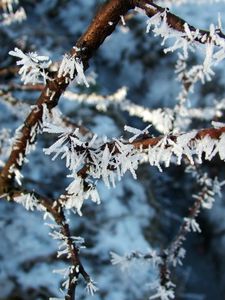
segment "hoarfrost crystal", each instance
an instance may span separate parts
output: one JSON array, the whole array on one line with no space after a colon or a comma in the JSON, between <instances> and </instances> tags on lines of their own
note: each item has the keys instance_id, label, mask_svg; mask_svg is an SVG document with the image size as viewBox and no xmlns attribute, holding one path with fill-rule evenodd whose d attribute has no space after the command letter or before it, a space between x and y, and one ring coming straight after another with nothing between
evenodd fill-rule
<instances>
[{"instance_id":1,"label":"hoarfrost crystal","mask_svg":"<svg viewBox=\"0 0 225 300\"><path fill-rule=\"evenodd\" d=\"M58 73L58 77L64 77L68 76L71 79L75 78L78 84L85 84L87 88L89 85L84 74L84 69L82 61L79 57L75 57L69 54L65 54L61 63Z\"/></svg>"},{"instance_id":2,"label":"hoarfrost crystal","mask_svg":"<svg viewBox=\"0 0 225 300\"><path fill-rule=\"evenodd\" d=\"M51 64L51 60L46 56L40 56L35 52L30 52L26 54L21 50L15 47L14 51L10 51L9 53L10 55L18 58L17 65L21 66L19 72L21 76L21 80L26 84L30 83L32 84L41 83L40 78L43 78L44 83L45 82L47 78L47 70Z\"/></svg>"}]
</instances>

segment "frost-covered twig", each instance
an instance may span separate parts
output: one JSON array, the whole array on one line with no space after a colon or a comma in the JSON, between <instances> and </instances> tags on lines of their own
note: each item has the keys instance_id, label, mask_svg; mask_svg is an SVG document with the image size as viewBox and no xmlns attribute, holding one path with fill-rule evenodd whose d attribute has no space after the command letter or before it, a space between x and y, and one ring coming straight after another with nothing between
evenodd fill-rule
<instances>
[{"instance_id":1,"label":"frost-covered twig","mask_svg":"<svg viewBox=\"0 0 225 300\"><path fill-rule=\"evenodd\" d=\"M83 275L82 276L91 290L92 282L93 282L88 274L85 270L83 265L81 262L79 255L80 244L80 239L75 238L71 235L69 225L65 217L63 210L59 201L55 201L51 209L53 210L51 213L54 218L57 225L59 225L60 230L54 226L53 227L53 232L52 236L60 241L58 256L65 254L71 262L71 267L69 268L69 272L68 277L64 283L66 290L65 300L75 300L75 291L79 275ZM98 289L93 287L93 293Z\"/></svg>"},{"instance_id":2,"label":"frost-covered twig","mask_svg":"<svg viewBox=\"0 0 225 300\"><path fill-rule=\"evenodd\" d=\"M91 198L95 202L99 204L100 200L95 182L101 178L108 187L115 186L116 179L120 180L124 174L129 170L135 179L136 177L135 172L141 162L146 161L146 153L148 162L153 166L157 166L160 170L163 163L168 168L172 162L180 164L183 157L187 158L192 165L195 158L201 164L203 159L211 160L217 153L222 161L224 159L225 127L213 128L205 129L182 134L163 136L154 138L148 135L147 128L142 131L128 127L126 129L134 134L129 140L119 139L110 140L94 136L90 139L81 135L78 130L74 131L58 127L47 123L43 131L60 134L58 140L51 146L43 151L48 155L53 155L53 160L60 156L65 162L73 180L67 188L67 196L61 199L67 209L75 208L81 216L81 208L85 199ZM178 159L175 162L174 158Z\"/></svg>"},{"instance_id":3,"label":"frost-covered twig","mask_svg":"<svg viewBox=\"0 0 225 300\"><path fill-rule=\"evenodd\" d=\"M150 0L137 0L133 1L135 6L142 9L146 14L150 18L155 18L153 23L155 22L159 22L163 21L164 14L166 17L167 29L165 26L163 31L160 33L163 37L170 34L174 36L176 35L176 31L182 35L185 38L190 41L196 41L200 43L207 43L211 41L212 36L210 31L197 29L189 24L181 18L170 12L166 9L154 3ZM216 45L224 45L225 35L221 31L219 27L216 33L218 37L218 40L212 40ZM150 24L152 20L150 19Z\"/></svg>"}]
</instances>

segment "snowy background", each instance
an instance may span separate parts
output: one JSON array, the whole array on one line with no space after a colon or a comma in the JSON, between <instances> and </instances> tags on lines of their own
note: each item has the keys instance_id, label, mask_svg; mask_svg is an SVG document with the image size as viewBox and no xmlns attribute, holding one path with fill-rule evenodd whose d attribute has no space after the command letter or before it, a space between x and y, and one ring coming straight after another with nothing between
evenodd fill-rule
<instances>
[{"instance_id":1,"label":"snowy background","mask_svg":"<svg viewBox=\"0 0 225 300\"><path fill-rule=\"evenodd\" d=\"M110 263L110 252L113 251L121 255L137 250L160 249L167 246L176 234L183 216L185 216L192 201L191 195L196 189L194 180L184 172L184 168L175 166L161 173L155 168L144 165L139 169L137 182L128 173L114 189L108 189L99 182L100 193L102 202L99 206L89 201L85 202L82 217L71 213L70 218L74 235L85 238L86 249L82 249L81 258L88 271L97 283L99 290L93 299L123 300L134 299L141 300L148 299L150 292L148 284L154 281L158 271L150 265L142 263L131 264L124 272ZM109 95L115 93L120 87L126 87L128 100L149 108L174 107L179 89L174 69L177 58L176 53L164 55L160 39L146 33L146 17L136 13L130 13L124 26L121 22L114 33L108 38L91 61L87 76L92 83L89 89L71 84L70 90L77 93L90 93L95 92L101 95ZM42 214L37 212L27 212L21 205L0 201L0 300L25 299L34 300L60 296L59 287L62 278L51 271L66 267L66 261L56 259L57 243L48 236L49 228L44 224ZM22 48L25 52L34 50L43 55L47 55L54 61L59 61L64 53L70 49L80 35L84 32L102 1L92 0L42 0L38 1L26 0L20 2L27 14L27 19L23 22L0 27L0 67L14 66L15 60L7 54L16 46ZM173 281L177 284L176 299L193 300L223 300L225 293L225 204L224 197L217 200L212 210L200 215L199 223L202 229L202 235L191 233L186 243L187 254L183 266L174 272ZM53 143L52 137L44 136L39 137L37 149L30 155L29 160L23 171L25 187L39 191L49 197L57 198L68 184L64 164L58 160L53 162L43 152L43 148ZM97 134L115 137L121 136L125 124L143 129L147 124L114 106L105 112L100 112L92 105L70 101L64 96L59 105L60 109L75 122L81 122ZM0 95L0 125L8 137L12 137L15 129L20 125L29 110L29 106L35 103L39 92L14 91L13 96L18 102L14 106L5 104ZM225 3L220 3L196 5L194 0L186 4L171 7L171 11L199 28L209 29L209 24L217 22L217 13L221 11L221 20L225 22ZM218 66L213 82L197 86L190 103L194 107L214 107L214 100L223 98L225 94L225 74L224 62ZM224 172L224 162L215 160L204 167L213 175L221 176ZM11 74L0 77L1 89L6 82L21 84L19 77ZM81 280L78 286L78 299L90 299ZM196 122L192 128L198 128L210 126L208 122L200 123ZM1 161L7 158L8 152L1 151ZM193 61L200 59L200 55L193 55Z\"/></svg>"}]
</instances>

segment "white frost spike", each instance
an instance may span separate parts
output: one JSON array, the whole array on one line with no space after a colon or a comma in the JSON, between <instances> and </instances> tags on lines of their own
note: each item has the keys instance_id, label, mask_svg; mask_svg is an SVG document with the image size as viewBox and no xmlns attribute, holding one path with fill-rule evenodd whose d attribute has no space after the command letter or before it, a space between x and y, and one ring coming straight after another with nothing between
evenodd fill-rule
<instances>
[{"instance_id":1,"label":"white frost spike","mask_svg":"<svg viewBox=\"0 0 225 300\"><path fill-rule=\"evenodd\" d=\"M97 289L96 284L91 278L90 280L87 284L86 289L88 294L92 296L98 291L98 287Z\"/></svg>"},{"instance_id":2,"label":"white frost spike","mask_svg":"<svg viewBox=\"0 0 225 300\"><path fill-rule=\"evenodd\" d=\"M84 244L85 242L84 238L83 238L79 236L73 236L71 237L74 242L79 249L82 248L86 248Z\"/></svg>"},{"instance_id":3,"label":"white frost spike","mask_svg":"<svg viewBox=\"0 0 225 300\"><path fill-rule=\"evenodd\" d=\"M88 190L84 190L84 180L80 177L76 175L70 175L75 178L74 179L71 183L66 189L69 197L65 203L64 204L66 209L75 209L80 216L82 216L82 214L81 209L84 201L89 198L94 202L98 204L100 203L100 198L97 190L94 185L90 182L86 182L88 185Z\"/></svg>"},{"instance_id":4,"label":"white frost spike","mask_svg":"<svg viewBox=\"0 0 225 300\"><path fill-rule=\"evenodd\" d=\"M78 83L79 84L85 83L84 84L87 86L85 87L89 87L89 85L84 74L84 70L82 61L80 60L82 59L76 58L75 59L75 65L77 73L76 78L76 79Z\"/></svg>"},{"instance_id":5,"label":"white frost spike","mask_svg":"<svg viewBox=\"0 0 225 300\"><path fill-rule=\"evenodd\" d=\"M126 26L126 23L123 15L120 16L121 20L123 26Z\"/></svg>"},{"instance_id":6,"label":"white frost spike","mask_svg":"<svg viewBox=\"0 0 225 300\"><path fill-rule=\"evenodd\" d=\"M150 165L157 166L160 171L162 171L160 164L160 162L164 162L166 167L168 167L170 163L172 155L172 152L170 148L168 147L167 149L168 142L169 140L167 136L166 136L160 140L155 146L151 147L149 147L148 152L148 156Z\"/></svg>"},{"instance_id":7,"label":"white frost spike","mask_svg":"<svg viewBox=\"0 0 225 300\"><path fill-rule=\"evenodd\" d=\"M122 256L121 256L116 253L111 251L110 253L111 257L111 263L114 265L123 263L125 263L123 262L127 260Z\"/></svg>"},{"instance_id":8,"label":"white frost spike","mask_svg":"<svg viewBox=\"0 0 225 300\"><path fill-rule=\"evenodd\" d=\"M21 75L21 79L24 83L25 84L29 83L33 84L41 82L40 81L40 77L42 77L45 83L47 76L46 69L50 66L51 62L51 60L46 56L40 56L35 52L30 52L26 54L21 50L15 47L14 51L10 51L9 54L10 55L18 58L17 65L21 66L19 73Z\"/></svg>"},{"instance_id":9,"label":"white frost spike","mask_svg":"<svg viewBox=\"0 0 225 300\"><path fill-rule=\"evenodd\" d=\"M215 53L214 53L213 57L217 63L221 61L225 58L225 49L223 48L222 48L219 50Z\"/></svg>"},{"instance_id":10,"label":"white frost spike","mask_svg":"<svg viewBox=\"0 0 225 300\"><path fill-rule=\"evenodd\" d=\"M207 43L206 48L206 54L205 59L203 64L204 70L204 72L209 73L207 72L211 72L211 68L212 64L213 54L214 46L212 42L211 43Z\"/></svg>"},{"instance_id":11,"label":"white frost spike","mask_svg":"<svg viewBox=\"0 0 225 300\"><path fill-rule=\"evenodd\" d=\"M81 208L85 199L84 197L83 186L83 180L81 177L77 176L76 175L73 181L66 189L70 197L67 201L65 205L66 208L68 209L75 208L80 216L82 216Z\"/></svg>"},{"instance_id":12,"label":"white frost spike","mask_svg":"<svg viewBox=\"0 0 225 300\"><path fill-rule=\"evenodd\" d=\"M106 145L103 152L102 159L102 176L103 180L107 187L110 187L110 183L108 178L109 176L109 172L108 168L111 156L108 146L109 145Z\"/></svg>"},{"instance_id":13,"label":"white frost spike","mask_svg":"<svg viewBox=\"0 0 225 300\"><path fill-rule=\"evenodd\" d=\"M50 215L50 213L46 211L43 216L43 220L47 220L48 217L51 221L55 221L52 215L51 213Z\"/></svg>"},{"instance_id":14,"label":"white frost spike","mask_svg":"<svg viewBox=\"0 0 225 300\"><path fill-rule=\"evenodd\" d=\"M24 194L26 195L21 195L14 198L14 200L18 203L22 204L27 210L29 210L33 211L37 206L37 200L34 195L30 194Z\"/></svg>"},{"instance_id":15,"label":"white frost spike","mask_svg":"<svg viewBox=\"0 0 225 300\"><path fill-rule=\"evenodd\" d=\"M215 28L214 24L210 24L210 36L213 37L214 37L215 33Z\"/></svg>"},{"instance_id":16,"label":"white frost spike","mask_svg":"<svg viewBox=\"0 0 225 300\"><path fill-rule=\"evenodd\" d=\"M125 131L135 134L134 135L133 137L129 139L130 144L131 143L136 139L137 139L137 137L144 134L148 134L148 130L151 126L152 125L148 125L144 130L140 130L136 128L125 125L124 128Z\"/></svg>"},{"instance_id":17,"label":"white frost spike","mask_svg":"<svg viewBox=\"0 0 225 300\"><path fill-rule=\"evenodd\" d=\"M203 139L199 140L196 148L196 153L198 157L199 163L202 163L202 156L204 152L205 154L205 159L210 160L211 160L214 155L217 154L213 151L215 148L215 146L217 142L215 139L211 139L211 137L207 136L206 135Z\"/></svg>"},{"instance_id":18,"label":"white frost spike","mask_svg":"<svg viewBox=\"0 0 225 300\"><path fill-rule=\"evenodd\" d=\"M7 25L9 25L14 22L19 22L19 23L26 19L26 13L23 7L19 7L16 11L11 10L3 12L2 17L2 24Z\"/></svg>"},{"instance_id":19,"label":"white frost spike","mask_svg":"<svg viewBox=\"0 0 225 300\"><path fill-rule=\"evenodd\" d=\"M220 157L221 160L225 160L225 153L224 149L225 141L225 133L223 133L220 137L218 142L216 143L215 144L215 148L213 152L211 154L211 158L218 153Z\"/></svg>"},{"instance_id":20,"label":"white frost spike","mask_svg":"<svg viewBox=\"0 0 225 300\"><path fill-rule=\"evenodd\" d=\"M185 249L181 247L181 248L178 249L178 252L175 256L174 253L171 255L170 256L170 260L174 268L175 267L178 265L182 265L182 260L184 259L186 252L186 250Z\"/></svg>"},{"instance_id":21,"label":"white frost spike","mask_svg":"<svg viewBox=\"0 0 225 300\"><path fill-rule=\"evenodd\" d=\"M191 40L193 39L193 37L188 24L186 22L184 25L184 29L186 33L188 38Z\"/></svg>"},{"instance_id":22,"label":"white frost spike","mask_svg":"<svg viewBox=\"0 0 225 300\"><path fill-rule=\"evenodd\" d=\"M58 77L65 77L68 75L70 79L73 79L75 77L76 80L78 84L85 84L87 88L89 85L84 74L84 70L82 60L77 57L72 56L68 54L65 54L61 63L60 67L58 71ZM76 76L75 75L75 71L77 73Z\"/></svg>"},{"instance_id":23,"label":"white frost spike","mask_svg":"<svg viewBox=\"0 0 225 300\"><path fill-rule=\"evenodd\" d=\"M90 188L89 192L88 190L91 199L92 201L98 204L102 203L101 202L99 194L96 188L95 187L91 187L93 188Z\"/></svg>"},{"instance_id":24,"label":"white frost spike","mask_svg":"<svg viewBox=\"0 0 225 300\"><path fill-rule=\"evenodd\" d=\"M213 127L218 129L219 128L225 127L225 123L221 122L212 121L211 123Z\"/></svg>"},{"instance_id":25,"label":"white frost spike","mask_svg":"<svg viewBox=\"0 0 225 300\"><path fill-rule=\"evenodd\" d=\"M184 220L186 223L186 228L188 231L199 232L200 234L201 230L199 225L194 218L184 218Z\"/></svg>"},{"instance_id":26,"label":"white frost spike","mask_svg":"<svg viewBox=\"0 0 225 300\"><path fill-rule=\"evenodd\" d=\"M181 164L181 159L183 155L186 155L192 165L193 163L192 152L189 146L189 142L196 136L196 131L192 131L192 132L184 134L181 135L177 137L177 140L175 144L173 141L169 140L170 144L174 145L173 146L172 152L176 155L178 160L177 165Z\"/></svg>"},{"instance_id":27,"label":"white frost spike","mask_svg":"<svg viewBox=\"0 0 225 300\"><path fill-rule=\"evenodd\" d=\"M127 260L126 257L118 255L118 254L114 252L110 252L111 257L111 261L112 265L119 265L120 268L122 272L125 272L129 267L130 263L131 262Z\"/></svg>"},{"instance_id":28,"label":"white frost spike","mask_svg":"<svg viewBox=\"0 0 225 300\"><path fill-rule=\"evenodd\" d=\"M62 61L58 71L58 77L64 77L68 75L69 75L70 79L73 79L75 71L75 59L71 55L65 54Z\"/></svg>"},{"instance_id":29,"label":"white frost spike","mask_svg":"<svg viewBox=\"0 0 225 300\"><path fill-rule=\"evenodd\" d=\"M53 271L54 274L58 274L64 277L64 278L68 276L70 273L70 267L67 268L62 269L58 269L54 270Z\"/></svg>"},{"instance_id":30,"label":"white frost spike","mask_svg":"<svg viewBox=\"0 0 225 300\"><path fill-rule=\"evenodd\" d=\"M162 258L158 255L157 251L153 250L150 250L149 253L149 255L152 257L149 259L153 266L154 267L158 267L162 262Z\"/></svg>"},{"instance_id":31,"label":"white frost spike","mask_svg":"<svg viewBox=\"0 0 225 300\"><path fill-rule=\"evenodd\" d=\"M153 26L155 27L159 25L161 21L162 16L161 13L158 13L156 14L147 21L146 33L149 33L152 25Z\"/></svg>"},{"instance_id":32,"label":"white frost spike","mask_svg":"<svg viewBox=\"0 0 225 300\"><path fill-rule=\"evenodd\" d=\"M49 154L55 153L55 156L51 159L53 160L61 153L63 152L64 148L63 146L67 139L67 136L66 135L62 135L62 137L56 141L53 145L48 148L43 149L43 150L46 155L51 155Z\"/></svg>"},{"instance_id":33,"label":"white frost spike","mask_svg":"<svg viewBox=\"0 0 225 300\"><path fill-rule=\"evenodd\" d=\"M157 289L157 290L156 294L153 295L149 298L150 300L155 299L168 300L173 299L175 298L174 291L172 289L168 289L163 286L159 286Z\"/></svg>"},{"instance_id":34,"label":"white frost spike","mask_svg":"<svg viewBox=\"0 0 225 300\"><path fill-rule=\"evenodd\" d=\"M16 182L21 186L22 184L21 179L22 181L23 176L20 171L20 170L16 168L14 167L16 166L12 165L9 170L10 176L12 175L10 174L14 174Z\"/></svg>"}]
</instances>

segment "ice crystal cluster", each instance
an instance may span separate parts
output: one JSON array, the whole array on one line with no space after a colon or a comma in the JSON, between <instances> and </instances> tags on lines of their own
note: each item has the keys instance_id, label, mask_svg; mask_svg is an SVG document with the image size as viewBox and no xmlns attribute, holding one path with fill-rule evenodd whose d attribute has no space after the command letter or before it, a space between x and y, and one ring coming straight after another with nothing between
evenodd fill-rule
<instances>
[{"instance_id":1,"label":"ice crystal cluster","mask_svg":"<svg viewBox=\"0 0 225 300\"><path fill-rule=\"evenodd\" d=\"M51 60L46 56L40 56L35 52L31 52L26 54L21 50L15 47L14 51L10 51L9 53L10 55L15 57L18 59L17 64L20 68L19 73L21 77L21 80L26 84L30 83L33 84L39 83L41 78L42 78L44 82L46 82L47 76L47 70L51 64Z\"/></svg>"},{"instance_id":2,"label":"ice crystal cluster","mask_svg":"<svg viewBox=\"0 0 225 300\"><path fill-rule=\"evenodd\" d=\"M78 84L85 84L87 88L89 85L84 74L83 65L82 60L78 57L67 54L65 54L62 61L58 71L58 77L64 76L63 77L69 76L67 77L67 81L69 78L70 80L75 78ZM79 48L77 51L79 52Z\"/></svg>"},{"instance_id":3,"label":"ice crystal cluster","mask_svg":"<svg viewBox=\"0 0 225 300\"><path fill-rule=\"evenodd\" d=\"M129 170L136 179L135 169L136 170L138 166L138 162L141 158L131 144L125 143L121 140L117 139L111 141L106 138L99 138L96 134L91 138L86 137L81 135L78 128L74 131L70 129L53 126L51 123L46 123L43 128L44 132L53 133L60 133L59 138L53 145L46 149L44 149L45 154L49 155L53 155L53 160L57 158L58 156L65 160L66 166L71 172L70 176L74 179L67 188L67 196L62 196L62 201L65 202L65 207L69 209L73 208L76 209L79 214L81 214L81 208L84 200L90 198L96 203L100 203L100 198L95 186L97 180L102 179L107 187L114 186L117 177L119 181L123 175ZM86 167L87 165L86 178L79 177L79 171ZM143 131L136 130L135 138ZM69 198L65 201L63 199L65 198Z\"/></svg>"},{"instance_id":4,"label":"ice crystal cluster","mask_svg":"<svg viewBox=\"0 0 225 300\"><path fill-rule=\"evenodd\" d=\"M34 195L30 194L23 194L25 195L20 195L16 197L15 196L15 201L19 203L25 207L25 209L29 210L33 210L32 211L36 208L37 208L38 204L37 200Z\"/></svg>"}]
</instances>

